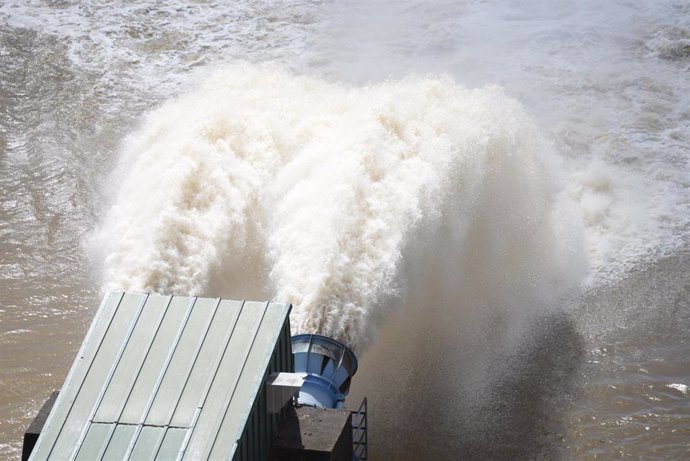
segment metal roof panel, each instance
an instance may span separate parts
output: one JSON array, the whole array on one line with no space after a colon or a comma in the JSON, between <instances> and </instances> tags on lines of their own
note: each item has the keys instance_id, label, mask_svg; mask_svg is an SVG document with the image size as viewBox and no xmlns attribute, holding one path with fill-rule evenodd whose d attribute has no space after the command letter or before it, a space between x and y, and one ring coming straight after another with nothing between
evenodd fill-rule
<instances>
[{"instance_id":1,"label":"metal roof panel","mask_svg":"<svg viewBox=\"0 0 690 461\"><path fill-rule=\"evenodd\" d=\"M139 434L131 452L130 459L140 461L147 461L154 460L162 442L165 434L166 428L164 427L144 426Z\"/></svg>"},{"instance_id":2,"label":"metal roof panel","mask_svg":"<svg viewBox=\"0 0 690 461\"><path fill-rule=\"evenodd\" d=\"M274 420L266 411L263 381L269 372L282 371L287 365L285 344L289 344L288 305L185 297L119 293L108 295L102 303L32 454L31 460L52 459L175 459L184 455L186 459L230 458L241 439L255 445L269 433L259 422L273 426Z\"/></svg>"},{"instance_id":3,"label":"metal roof panel","mask_svg":"<svg viewBox=\"0 0 690 461\"><path fill-rule=\"evenodd\" d=\"M184 326L194 304L195 298L174 297L166 311L160 326L157 330L151 329L151 334L155 336L147 352L146 357L137 378L132 387L121 415L118 421L130 424L139 424L143 422L167 367L170 358L177 344L178 337Z\"/></svg>"},{"instance_id":4,"label":"metal roof panel","mask_svg":"<svg viewBox=\"0 0 690 461\"><path fill-rule=\"evenodd\" d=\"M162 444L156 456L156 459L161 460L172 460L179 459L181 451L184 449L183 444L188 434L189 429L173 428L167 428Z\"/></svg>"},{"instance_id":5,"label":"metal roof panel","mask_svg":"<svg viewBox=\"0 0 690 461\"><path fill-rule=\"evenodd\" d=\"M125 425L117 424L115 429L107 445L105 452L101 458L91 458L94 459L101 459L105 461L122 461L123 459L127 459L127 455L137 433L137 426L131 425Z\"/></svg>"},{"instance_id":6,"label":"metal roof panel","mask_svg":"<svg viewBox=\"0 0 690 461\"><path fill-rule=\"evenodd\" d=\"M123 296L122 293L112 293L104 299L89 330L89 331L65 382L75 383L73 385L62 390L58 396L53 408L48 417L32 454L37 459L46 459L50 454L81 386L80 385L88 371L102 341L112 320L112 316L119 305Z\"/></svg>"},{"instance_id":7,"label":"metal roof panel","mask_svg":"<svg viewBox=\"0 0 690 461\"><path fill-rule=\"evenodd\" d=\"M230 453L235 442L240 439L245 423L248 419L255 401L254 396L259 387L263 384L267 375L267 370L273 348L278 339L280 331L270 327L278 323L282 313L280 308L275 305L266 305L262 321L253 340L242 372L238 379L236 387L233 392L234 396L240 397L231 399L225 409L222 422L220 426L210 455L210 459L218 459ZM255 303L249 307L260 308ZM252 396L252 398L246 398L242 396ZM232 434L236 434L233 440Z\"/></svg>"},{"instance_id":8,"label":"metal roof panel","mask_svg":"<svg viewBox=\"0 0 690 461\"><path fill-rule=\"evenodd\" d=\"M159 388L145 421L146 425L169 425L173 414L179 402L203 343L206 338L220 301L216 299L198 299L190 316ZM187 425L192 422L190 417L189 423L181 425Z\"/></svg>"},{"instance_id":9,"label":"metal roof panel","mask_svg":"<svg viewBox=\"0 0 690 461\"><path fill-rule=\"evenodd\" d=\"M242 307L242 302L223 300L219 305L207 335L191 370L190 374L172 418L170 425L177 427L187 427L191 426L208 393L214 373L219 367L223 354L233 332Z\"/></svg>"},{"instance_id":10,"label":"metal roof panel","mask_svg":"<svg viewBox=\"0 0 690 461\"><path fill-rule=\"evenodd\" d=\"M115 428L115 424L109 424L96 423L91 424L83 443L80 448L76 458L77 461L88 461L101 458L106 449L111 436Z\"/></svg>"},{"instance_id":11,"label":"metal roof panel","mask_svg":"<svg viewBox=\"0 0 690 461\"><path fill-rule=\"evenodd\" d=\"M127 400L128 395L135 383L154 337L153 332L157 331L172 297L152 297L145 305L128 340L126 341L125 348L117 364L113 375L106 389L94 418L95 422L109 423L118 421Z\"/></svg>"},{"instance_id":12,"label":"metal roof panel","mask_svg":"<svg viewBox=\"0 0 690 461\"><path fill-rule=\"evenodd\" d=\"M216 437L209 437L208 434L217 434L224 415L224 411L233 399L238 382L247 362L248 357L262 321L267 304L247 303L243 304L241 312L211 384L206 400L215 404L211 405L204 405L194 429L190 443L185 455L188 459L207 459Z\"/></svg>"},{"instance_id":13,"label":"metal roof panel","mask_svg":"<svg viewBox=\"0 0 690 461\"><path fill-rule=\"evenodd\" d=\"M127 338L145 302L145 297L125 295L113 316L111 322L86 375L81 383L74 383L79 387L78 394L72 405L61 429L52 451L58 459L69 458L78 448L86 434L87 427L84 423L91 420L105 386L109 382L117 362L125 344L122 339ZM55 405L60 403L59 398Z\"/></svg>"}]
</instances>

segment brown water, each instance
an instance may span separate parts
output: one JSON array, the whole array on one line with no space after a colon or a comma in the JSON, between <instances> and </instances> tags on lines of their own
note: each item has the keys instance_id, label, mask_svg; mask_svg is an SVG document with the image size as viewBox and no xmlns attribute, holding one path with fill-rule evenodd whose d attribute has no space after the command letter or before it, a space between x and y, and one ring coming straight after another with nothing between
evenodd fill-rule
<instances>
[{"instance_id":1,"label":"brown water","mask_svg":"<svg viewBox=\"0 0 690 461\"><path fill-rule=\"evenodd\" d=\"M462 296L449 288L448 278L483 253L430 251L426 256L404 254L397 293L381 302L390 309L374 344L362 355L351 401L369 395L371 459L690 459L690 251L688 221L690 217L690 80L690 9L685 1L615 4L551 2L500 3L496 2L280 2L264 1L212 6L211 2L169 2L165 5L61 2L6 2L0 6L0 390L0 458L14 459L20 454L22 433L47 396L61 384L101 299L101 263L84 243L105 214L121 179L111 176L123 138L140 124L142 114L175 95L184 94L217 65L242 60L280 63L297 73L356 86L414 74L447 72L464 85L500 84L521 102L558 155L565 178L558 179L582 216L583 251L590 263L590 276L551 307L531 310L505 299L510 287L499 276L479 271L464 273ZM229 286L221 295L236 296Z\"/></svg>"},{"instance_id":2,"label":"brown water","mask_svg":"<svg viewBox=\"0 0 690 461\"><path fill-rule=\"evenodd\" d=\"M438 299L425 299L424 310L397 315L381 330L381 341L363 357L351 394L351 402L369 396L373 459L687 459L690 455L690 398L686 385L690 368L690 285L687 274L690 257L687 249L679 255L665 259L631 275L616 284L581 297L568 312L546 316L534 321L521 341L503 343L501 327L470 309L456 310L454 305Z\"/></svg>"}]
</instances>

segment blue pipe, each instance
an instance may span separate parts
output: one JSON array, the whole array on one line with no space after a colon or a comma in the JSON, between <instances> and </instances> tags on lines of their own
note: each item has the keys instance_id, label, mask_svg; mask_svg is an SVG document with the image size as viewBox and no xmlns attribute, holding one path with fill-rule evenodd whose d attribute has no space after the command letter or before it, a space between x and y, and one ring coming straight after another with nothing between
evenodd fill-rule
<instances>
[{"instance_id":1,"label":"blue pipe","mask_svg":"<svg viewBox=\"0 0 690 461\"><path fill-rule=\"evenodd\" d=\"M331 338L314 334L300 334L292 337L292 347L295 369L296 373L306 373L307 376L299 392L298 403L303 405L327 408L343 409L345 398L349 391L352 376L356 373L358 366L356 356L347 346Z\"/></svg>"}]
</instances>

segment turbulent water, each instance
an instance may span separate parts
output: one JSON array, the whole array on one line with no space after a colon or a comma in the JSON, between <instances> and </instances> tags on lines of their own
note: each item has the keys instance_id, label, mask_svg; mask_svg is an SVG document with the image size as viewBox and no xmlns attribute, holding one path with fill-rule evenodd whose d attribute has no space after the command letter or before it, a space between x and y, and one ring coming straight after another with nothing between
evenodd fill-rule
<instances>
[{"instance_id":1,"label":"turbulent water","mask_svg":"<svg viewBox=\"0 0 690 461\"><path fill-rule=\"evenodd\" d=\"M60 386L103 291L115 289L278 300L293 303L292 331L323 333L348 343L361 356L351 400L369 395L371 459L607 459L612 458L679 459L690 456L690 285L688 281L690 201L690 7L683 1L583 2L266 2L205 3L7 2L0 6L0 280L3 297L0 306L0 454L18 456L22 431L51 389Z\"/></svg>"},{"instance_id":2,"label":"turbulent water","mask_svg":"<svg viewBox=\"0 0 690 461\"><path fill-rule=\"evenodd\" d=\"M553 295L576 263L568 258L577 246L577 219L569 219L570 228L562 222L572 210L559 205L552 162L521 107L495 87L469 91L447 78L408 79L359 88L350 88L265 67L241 65L218 71L198 89L148 115L143 128L128 139L122 155L122 170L115 202L95 238L96 258L105 261L105 289L183 293L247 293L266 274L269 296L294 303L292 322L294 332L314 332L339 339L358 351L376 327L376 312L385 296L395 292L400 263L418 244L421 229L428 233L442 219L454 234L452 238L435 237L437 247L461 249L466 234L481 226L489 265L503 266L508 287L524 278ZM462 265L465 271L477 271L467 261ZM253 286L241 280L249 274Z\"/></svg>"}]
</instances>

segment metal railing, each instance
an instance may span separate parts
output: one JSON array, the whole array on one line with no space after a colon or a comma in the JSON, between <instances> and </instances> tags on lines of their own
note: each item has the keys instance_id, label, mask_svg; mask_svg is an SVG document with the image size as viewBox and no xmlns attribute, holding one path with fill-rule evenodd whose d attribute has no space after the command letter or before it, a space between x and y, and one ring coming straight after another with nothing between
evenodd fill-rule
<instances>
[{"instance_id":1,"label":"metal railing","mask_svg":"<svg viewBox=\"0 0 690 461\"><path fill-rule=\"evenodd\" d=\"M367 442L368 438L367 423L367 398L365 397L357 411L352 411L352 425L353 447L353 459L356 461L366 461L368 458L368 449Z\"/></svg>"}]
</instances>

